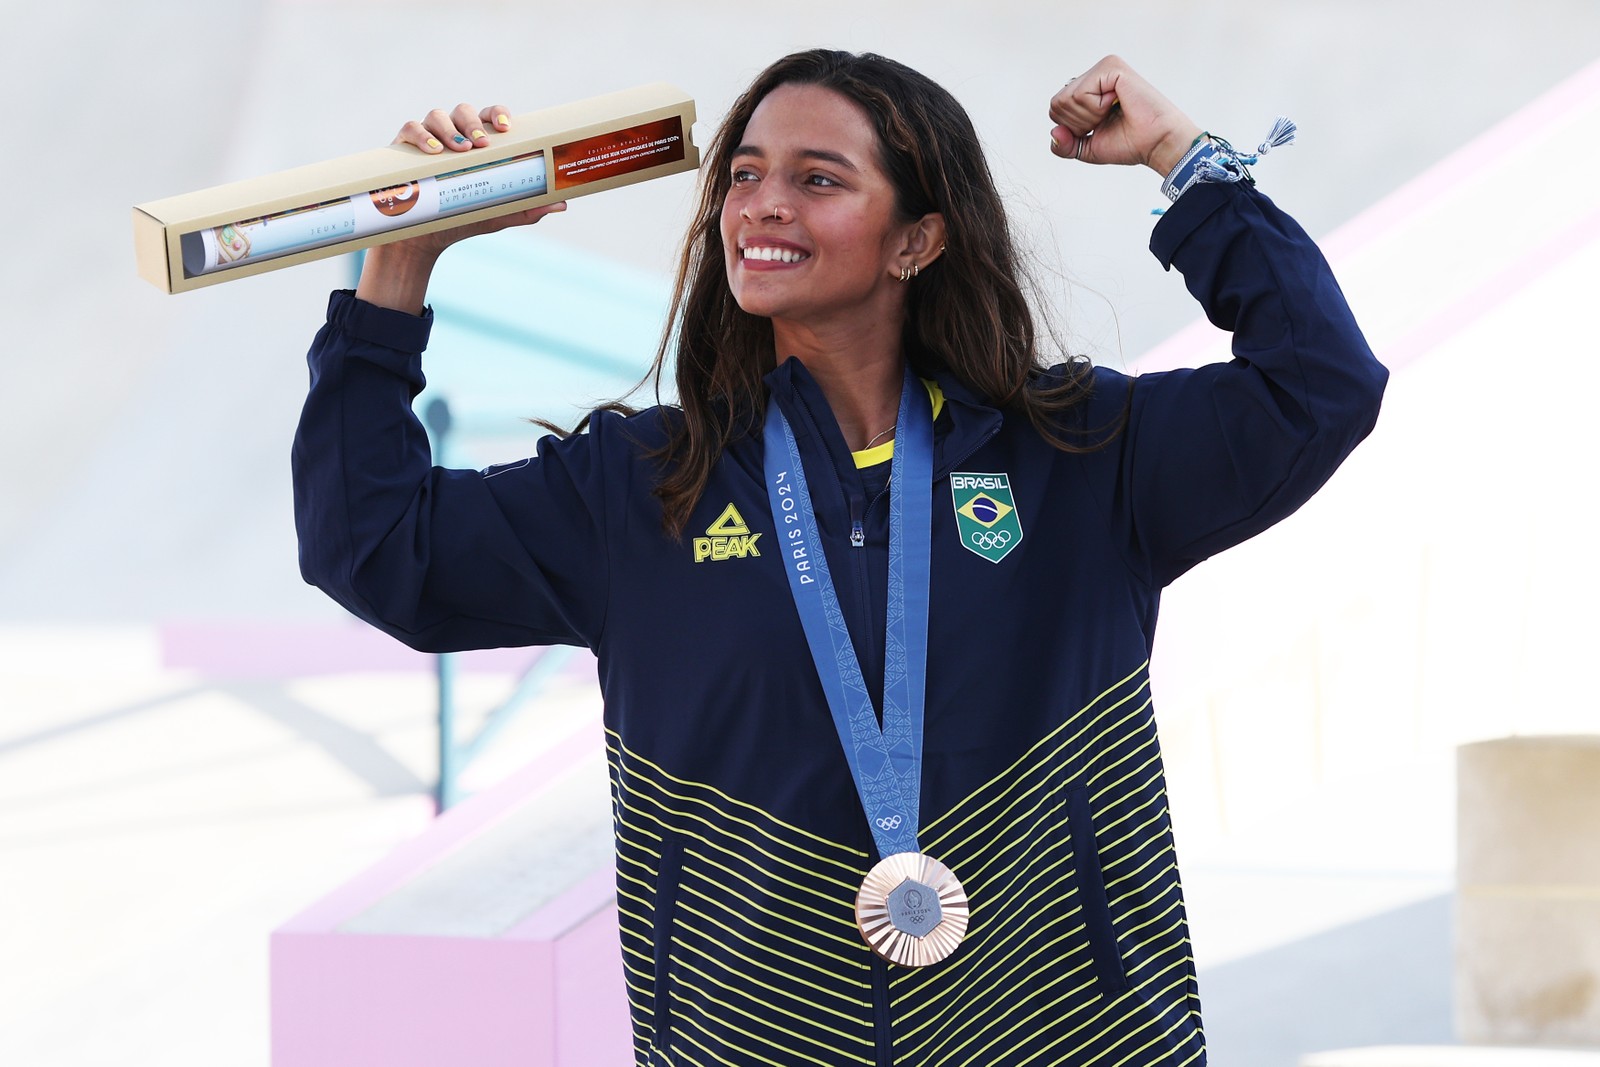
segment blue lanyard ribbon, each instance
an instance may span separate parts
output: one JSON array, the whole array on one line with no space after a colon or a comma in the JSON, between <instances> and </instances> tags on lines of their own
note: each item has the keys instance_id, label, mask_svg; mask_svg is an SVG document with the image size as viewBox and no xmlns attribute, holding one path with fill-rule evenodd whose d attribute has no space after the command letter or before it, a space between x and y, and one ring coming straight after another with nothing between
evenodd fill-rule
<instances>
[{"instance_id":1,"label":"blue lanyard ribbon","mask_svg":"<svg viewBox=\"0 0 1600 1067\"><path fill-rule=\"evenodd\" d=\"M796 439L777 402L769 401L764 428L764 470L778 543L795 606L880 857L917 850L926 681L932 512L933 436L931 404L924 387L908 368L902 390L890 478L890 542L882 725L880 729L828 567Z\"/></svg>"}]
</instances>

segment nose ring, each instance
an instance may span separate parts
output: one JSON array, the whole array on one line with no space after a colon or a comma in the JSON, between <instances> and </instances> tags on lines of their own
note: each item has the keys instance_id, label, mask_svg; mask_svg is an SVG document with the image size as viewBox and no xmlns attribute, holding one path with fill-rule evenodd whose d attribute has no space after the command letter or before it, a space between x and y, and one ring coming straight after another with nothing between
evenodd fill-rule
<instances>
[{"instance_id":1,"label":"nose ring","mask_svg":"<svg viewBox=\"0 0 1600 1067\"><path fill-rule=\"evenodd\" d=\"M784 216L785 208L779 205L775 205L760 217L759 221L765 221L769 219L774 219L781 222L785 220ZM740 211L742 217L750 221L757 221L750 211L748 205Z\"/></svg>"}]
</instances>

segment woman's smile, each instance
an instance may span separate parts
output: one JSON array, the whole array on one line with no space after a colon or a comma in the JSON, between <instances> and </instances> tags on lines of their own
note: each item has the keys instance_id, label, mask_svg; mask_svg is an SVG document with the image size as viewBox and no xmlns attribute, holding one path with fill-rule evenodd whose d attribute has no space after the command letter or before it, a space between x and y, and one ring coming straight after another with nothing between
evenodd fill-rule
<instances>
[{"instance_id":1,"label":"woman's smile","mask_svg":"<svg viewBox=\"0 0 1600 1067\"><path fill-rule=\"evenodd\" d=\"M790 242L774 238L755 238L740 247L739 251L742 267L755 270L773 270L796 265L811 259L811 254L803 248Z\"/></svg>"}]
</instances>

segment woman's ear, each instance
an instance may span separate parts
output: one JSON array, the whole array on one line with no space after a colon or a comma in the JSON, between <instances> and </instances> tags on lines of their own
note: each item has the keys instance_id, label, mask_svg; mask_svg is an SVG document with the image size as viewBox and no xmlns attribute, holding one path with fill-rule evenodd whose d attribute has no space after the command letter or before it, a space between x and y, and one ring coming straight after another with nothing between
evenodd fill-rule
<instances>
[{"instance_id":1,"label":"woman's ear","mask_svg":"<svg viewBox=\"0 0 1600 1067\"><path fill-rule=\"evenodd\" d=\"M908 225L894 269L902 281L908 280L937 260L944 251L946 239L945 223L942 214L936 212L927 214Z\"/></svg>"},{"instance_id":2,"label":"woman's ear","mask_svg":"<svg viewBox=\"0 0 1600 1067\"><path fill-rule=\"evenodd\" d=\"M946 240L945 222L942 213L933 212L923 216L912 226L907 239L907 254L913 262L924 268L939 258L944 251Z\"/></svg>"}]
</instances>

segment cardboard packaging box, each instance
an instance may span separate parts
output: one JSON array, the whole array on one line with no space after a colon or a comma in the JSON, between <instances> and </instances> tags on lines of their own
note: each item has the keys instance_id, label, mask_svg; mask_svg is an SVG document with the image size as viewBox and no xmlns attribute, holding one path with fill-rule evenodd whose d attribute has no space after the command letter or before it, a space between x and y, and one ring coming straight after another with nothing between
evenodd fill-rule
<instances>
[{"instance_id":1,"label":"cardboard packaging box","mask_svg":"<svg viewBox=\"0 0 1600 1067\"><path fill-rule=\"evenodd\" d=\"M139 275L169 293L176 293L697 168L700 154L692 142L695 102L675 86L658 83L512 117L508 133L489 133L489 147L427 156L410 145L390 145L323 162L140 205L132 210Z\"/></svg>"}]
</instances>

